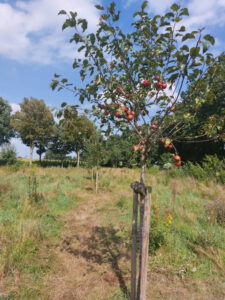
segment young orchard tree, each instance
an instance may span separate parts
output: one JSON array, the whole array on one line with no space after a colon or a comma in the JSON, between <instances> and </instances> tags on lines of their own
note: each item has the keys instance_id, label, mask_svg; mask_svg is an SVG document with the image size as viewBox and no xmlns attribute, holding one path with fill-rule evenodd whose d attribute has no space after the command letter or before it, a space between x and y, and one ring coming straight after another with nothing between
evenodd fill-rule
<instances>
[{"instance_id":1,"label":"young orchard tree","mask_svg":"<svg viewBox=\"0 0 225 300\"><path fill-rule=\"evenodd\" d=\"M64 11L60 11L59 14L68 16L61 29L73 28L75 32L70 41L78 46L78 52L82 53L84 58L76 58L73 64L73 68L78 70L81 78L84 83L83 87L72 86L65 77L61 79L57 73L50 86L59 90L63 88L71 89L82 103L86 100L92 103L92 112L101 122L101 126L107 135L116 128L122 131L131 130L135 131L139 140L138 144L133 146L133 150L141 153L140 167L141 165L140 184L145 185L146 162L153 145L161 141L174 155L174 164L179 167L181 163L181 159L176 150L173 141L180 137L188 139L184 130L187 126L191 128L191 124L195 121L196 113L203 101L210 101L214 96L210 88L211 82L219 67L219 63L208 50L211 44L215 42L213 37L208 34L203 34L203 28L188 33L182 22L183 17L189 16L187 8L181 8L178 4L173 4L168 12L162 16L150 16L147 11L148 1L144 1L140 9L133 14L134 20L128 33L119 28L120 12L116 10L114 2L107 8L96 5L101 15L96 33L87 31L88 21L79 17L75 11L68 14ZM142 249L143 217L144 213L144 197L142 194L140 202L140 249ZM212 127L217 133L216 124L211 123ZM192 88L188 89L191 84Z\"/></svg>"}]
</instances>

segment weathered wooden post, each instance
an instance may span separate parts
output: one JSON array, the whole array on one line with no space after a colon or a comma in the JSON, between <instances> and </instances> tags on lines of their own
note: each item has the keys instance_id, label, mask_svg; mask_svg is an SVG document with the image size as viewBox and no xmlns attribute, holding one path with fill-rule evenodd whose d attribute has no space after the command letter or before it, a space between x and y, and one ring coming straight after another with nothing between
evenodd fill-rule
<instances>
[{"instance_id":1,"label":"weathered wooden post","mask_svg":"<svg viewBox=\"0 0 225 300\"><path fill-rule=\"evenodd\" d=\"M134 192L133 206L132 241L132 258L131 267L132 265L131 272L131 300L146 300L147 281L148 261L149 241L150 219L151 192L151 187L146 187L145 185L138 182L133 182L131 186ZM138 203L134 200L138 199L138 194L140 194L140 201L143 201L140 204L140 209L142 208L143 217L140 223L139 228L140 242L139 265L139 273L137 294L136 296L136 267L137 237L137 224L136 227L136 237L135 234L135 218L137 218L137 211Z\"/></svg>"},{"instance_id":2,"label":"weathered wooden post","mask_svg":"<svg viewBox=\"0 0 225 300\"><path fill-rule=\"evenodd\" d=\"M137 194L134 190L133 192L133 207L132 226L132 244L131 263L131 300L136 300L136 269L137 261L136 263L137 255L137 225L138 207L138 192Z\"/></svg>"},{"instance_id":3,"label":"weathered wooden post","mask_svg":"<svg viewBox=\"0 0 225 300\"><path fill-rule=\"evenodd\" d=\"M146 300L147 282L148 261L149 244L149 240L150 220L150 215L151 195L151 187L146 187L146 192L144 204L144 213L143 226L141 230L142 230L142 247L140 255L141 259L141 264L139 272L140 274L140 295L138 295L137 300Z\"/></svg>"}]
</instances>

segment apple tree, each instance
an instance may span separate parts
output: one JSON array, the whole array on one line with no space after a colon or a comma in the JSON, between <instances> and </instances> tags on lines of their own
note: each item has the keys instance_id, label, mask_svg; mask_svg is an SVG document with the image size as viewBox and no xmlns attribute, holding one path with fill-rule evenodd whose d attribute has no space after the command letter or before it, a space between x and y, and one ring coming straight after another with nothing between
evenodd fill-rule
<instances>
[{"instance_id":1,"label":"apple tree","mask_svg":"<svg viewBox=\"0 0 225 300\"><path fill-rule=\"evenodd\" d=\"M208 49L216 42L210 34L205 34L203 29L187 32L182 19L189 15L187 8L181 8L178 4L173 4L165 15L150 16L147 9L148 1L144 1L140 9L134 13L130 29L125 31L120 28L120 13L113 2L106 8L96 4L100 16L96 31L91 33L88 29L88 21L79 17L76 12L59 11L59 14L67 17L61 29L71 28L75 30L70 42L75 44L80 55L74 60L73 68L77 70L83 82L82 86L76 86L68 82L67 78L62 78L56 74L51 84L52 89L70 89L79 99L82 105L86 100L92 103L92 113L98 121L106 136L117 130L135 132L139 141L138 145L133 145L133 151L141 156L140 163L141 169L139 186L145 187L146 161L155 143L163 142L166 151L171 151L176 167L181 166L181 158L177 152L173 141L180 138L189 140L198 138L198 134L194 136L187 134L195 121L196 115L202 104L207 101L212 101L214 94L210 87L212 82L220 67L218 60ZM140 191L140 252L142 257L142 237L146 233L143 225L146 195ZM138 289L138 299L145 299L145 290L139 286L146 283L146 274L141 278L143 261L140 257L140 269ZM214 118L208 130L217 135L217 123ZM203 135L204 121L198 128L199 136Z\"/></svg>"}]
</instances>

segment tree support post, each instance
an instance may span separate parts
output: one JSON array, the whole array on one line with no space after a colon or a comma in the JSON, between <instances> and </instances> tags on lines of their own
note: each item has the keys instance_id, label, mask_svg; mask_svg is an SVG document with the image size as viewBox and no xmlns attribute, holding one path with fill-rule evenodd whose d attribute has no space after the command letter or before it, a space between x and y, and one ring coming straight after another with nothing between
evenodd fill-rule
<instances>
[{"instance_id":1,"label":"tree support post","mask_svg":"<svg viewBox=\"0 0 225 300\"><path fill-rule=\"evenodd\" d=\"M136 263L137 251L137 225L138 207L138 192L137 194L134 190L133 192L133 207L132 226L132 244L131 263L131 300L136 300L136 269L137 261Z\"/></svg>"},{"instance_id":2,"label":"tree support post","mask_svg":"<svg viewBox=\"0 0 225 300\"><path fill-rule=\"evenodd\" d=\"M133 182L131 186L134 192L133 201L133 208L132 231L132 247L131 270L131 300L146 300L147 280L148 263L149 241L150 219L151 192L151 187L147 187L143 184L138 182ZM138 193L142 201L142 210L143 216L142 221L139 226L140 242L139 265L139 276L138 281L137 296L136 293L136 267L137 245L137 222L138 200Z\"/></svg>"},{"instance_id":3,"label":"tree support post","mask_svg":"<svg viewBox=\"0 0 225 300\"><path fill-rule=\"evenodd\" d=\"M147 282L148 262L149 242L150 221L150 215L151 195L151 187L146 187L146 192L144 204L144 212L143 227L139 229L142 230L142 246L140 255L141 259L141 264L139 272L140 274L140 297L139 294L137 300L146 300Z\"/></svg>"}]
</instances>

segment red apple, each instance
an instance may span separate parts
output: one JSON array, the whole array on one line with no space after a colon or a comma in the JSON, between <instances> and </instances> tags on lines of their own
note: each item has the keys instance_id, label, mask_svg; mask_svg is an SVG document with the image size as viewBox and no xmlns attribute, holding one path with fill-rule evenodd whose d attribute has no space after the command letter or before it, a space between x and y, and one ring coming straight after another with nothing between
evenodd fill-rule
<instances>
[{"instance_id":1,"label":"red apple","mask_svg":"<svg viewBox=\"0 0 225 300\"><path fill-rule=\"evenodd\" d=\"M127 117L128 120L131 121L133 120L133 115L129 114Z\"/></svg>"},{"instance_id":2,"label":"red apple","mask_svg":"<svg viewBox=\"0 0 225 300\"><path fill-rule=\"evenodd\" d=\"M160 79L161 78L157 75L156 74L155 78L158 82Z\"/></svg>"},{"instance_id":3,"label":"red apple","mask_svg":"<svg viewBox=\"0 0 225 300\"><path fill-rule=\"evenodd\" d=\"M138 146L137 145L133 145L132 147L133 151L137 151L138 150Z\"/></svg>"},{"instance_id":4,"label":"red apple","mask_svg":"<svg viewBox=\"0 0 225 300\"><path fill-rule=\"evenodd\" d=\"M155 130L157 129L157 126L156 125L152 125L152 129Z\"/></svg>"},{"instance_id":5,"label":"red apple","mask_svg":"<svg viewBox=\"0 0 225 300\"><path fill-rule=\"evenodd\" d=\"M168 147L168 145L166 144L164 144L164 148L167 149Z\"/></svg>"},{"instance_id":6,"label":"red apple","mask_svg":"<svg viewBox=\"0 0 225 300\"><path fill-rule=\"evenodd\" d=\"M182 158L178 155L174 155L174 157L173 157L175 161L180 161L181 159Z\"/></svg>"},{"instance_id":7,"label":"red apple","mask_svg":"<svg viewBox=\"0 0 225 300\"><path fill-rule=\"evenodd\" d=\"M106 107L102 104L101 104L98 106L102 109L104 109Z\"/></svg>"},{"instance_id":8,"label":"red apple","mask_svg":"<svg viewBox=\"0 0 225 300\"><path fill-rule=\"evenodd\" d=\"M126 93L125 96L125 98L128 98L126 99L130 98L131 94L130 93Z\"/></svg>"},{"instance_id":9,"label":"red apple","mask_svg":"<svg viewBox=\"0 0 225 300\"><path fill-rule=\"evenodd\" d=\"M174 148L173 147L172 144L168 145L169 150L170 149Z\"/></svg>"},{"instance_id":10,"label":"red apple","mask_svg":"<svg viewBox=\"0 0 225 300\"><path fill-rule=\"evenodd\" d=\"M142 151L143 150L143 146L139 146L139 151Z\"/></svg>"},{"instance_id":11,"label":"red apple","mask_svg":"<svg viewBox=\"0 0 225 300\"><path fill-rule=\"evenodd\" d=\"M165 138L160 138L160 142L163 143L165 142Z\"/></svg>"},{"instance_id":12,"label":"red apple","mask_svg":"<svg viewBox=\"0 0 225 300\"><path fill-rule=\"evenodd\" d=\"M180 165L181 167L181 161L176 161L175 160L174 165L179 167Z\"/></svg>"},{"instance_id":13,"label":"red apple","mask_svg":"<svg viewBox=\"0 0 225 300\"><path fill-rule=\"evenodd\" d=\"M129 109L125 106L123 106L122 105L121 110L127 111Z\"/></svg>"},{"instance_id":14,"label":"red apple","mask_svg":"<svg viewBox=\"0 0 225 300\"><path fill-rule=\"evenodd\" d=\"M117 110L115 113L115 116L119 118L120 116L120 114Z\"/></svg>"},{"instance_id":15,"label":"red apple","mask_svg":"<svg viewBox=\"0 0 225 300\"><path fill-rule=\"evenodd\" d=\"M166 83L162 83L162 85L161 85L164 90L167 86L167 84Z\"/></svg>"},{"instance_id":16,"label":"red apple","mask_svg":"<svg viewBox=\"0 0 225 300\"><path fill-rule=\"evenodd\" d=\"M133 110L131 113L134 117L136 114Z\"/></svg>"},{"instance_id":17,"label":"red apple","mask_svg":"<svg viewBox=\"0 0 225 300\"><path fill-rule=\"evenodd\" d=\"M106 111L104 113L106 116L110 114L108 113L110 112Z\"/></svg>"},{"instance_id":18,"label":"red apple","mask_svg":"<svg viewBox=\"0 0 225 300\"><path fill-rule=\"evenodd\" d=\"M144 141L143 139L141 142L142 145L145 145L146 143L145 139Z\"/></svg>"},{"instance_id":19,"label":"red apple","mask_svg":"<svg viewBox=\"0 0 225 300\"><path fill-rule=\"evenodd\" d=\"M146 80L143 80L142 83L144 86L149 86L151 84L150 81Z\"/></svg>"},{"instance_id":20,"label":"red apple","mask_svg":"<svg viewBox=\"0 0 225 300\"><path fill-rule=\"evenodd\" d=\"M101 120L101 123L104 123L105 121L105 119L103 117Z\"/></svg>"}]
</instances>

